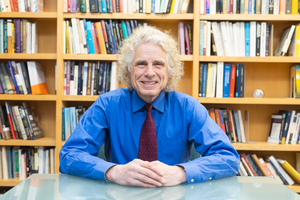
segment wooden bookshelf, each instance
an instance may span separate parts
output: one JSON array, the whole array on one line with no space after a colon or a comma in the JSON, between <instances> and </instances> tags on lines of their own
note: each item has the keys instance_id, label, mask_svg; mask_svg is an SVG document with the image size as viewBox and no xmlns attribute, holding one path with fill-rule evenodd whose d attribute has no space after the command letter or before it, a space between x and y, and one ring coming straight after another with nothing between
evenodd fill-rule
<instances>
[{"instance_id":1,"label":"wooden bookshelf","mask_svg":"<svg viewBox=\"0 0 300 200\"><path fill-rule=\"evenodd\" d=\"M64 60L94 61L98 60L109 61L116 61L116 55L77 55L63 54L63 21L73 18L83 18L92 20L111 19L136 19L165 30L171 30L174 39L178 39L178 22L192 23L193 35L193 55L181 55L180 60L184 62L184 74L178 86L177 90L192 96L208 108L227 107L234 109L249 110L250 115L249 134L250 141L256 142L255 144L241 143L233 143L234 147L239 151L253 152L259 155L271 154L288 160L292 166L296 165L295 153L300 151L300 145L273 145L266 142L270 126L271 114L281 109L290 109L300 110L300 99L289 99L289 67L296 63L300 63L300 59L293 57L239 57L199 56L199 20L222 21L266 21L275 25L273 45L274 51L284 28L300 21L300 16L296 15L234 15L230 14L206 15L200 15L200 2L196 0L193 3L193 13L183 14L126 14L114 13L110 14L88 13L63 13L63 1L55 0L44 0L45 13L2 13L0 18L24 18L37 22L39 46L39 54L0 54L1 62L9 60L36 60L41 63L45 72L47 86L49 91L49 95L0 95L0 102L11 101L18 103L25 101L35 102L45 134L45 138L31 141L17 140L0 141L0 146L52 146L56 148L56 173L59 173L59 152L65 142L62 141L62 108L68 106L91 105L99 96L68 96L63 94L64 72ZM245 98L198 98L199 72L199 62L245 63L246 69ZM259 88L265 92L264 98L258 99L252 98L252 91ZM20 180L0 180L0 186L16 186ZM57 64L57 90L55 94L55 81L55 60ZM295 191L300 193L300 185L287 186Z\"/></svg>"},{"instance_id":2,"label":"wooden bookshelf","mask_svg":"<svg viewBox=\"0 0 300 200\"><path fill-rule=\"evenodd\" d=\"M5 179L0 179L0 187L13 187L22 182L24 180L15 179L11 179L3 180Z\"/></svg>"}]
</instances>

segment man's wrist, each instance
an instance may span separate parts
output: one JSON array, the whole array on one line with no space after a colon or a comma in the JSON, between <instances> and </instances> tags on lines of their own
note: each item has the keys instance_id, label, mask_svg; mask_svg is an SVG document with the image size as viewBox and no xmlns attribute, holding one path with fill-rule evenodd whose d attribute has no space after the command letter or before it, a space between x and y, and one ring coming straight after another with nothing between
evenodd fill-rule
<instances>
[{"instance_id":1,"label":"man's wrist","mask_svg":"<svg viewBox=\"0 0 300 200\"><path fill-rule=\"evenodd\" d=\"M118 165L114 165L110 167L105 173L105 177L106 181L111 182L113 182L113 178L112 174L113 168L114 168Z\"/></svg>"},{"instance_id":2,"label":"man's wrist","mask_svg":"<svg viewBox=\"0 0 300 200\"><path fill-rule=\"evenodd\" d=\"M186 172L184 167L179 165L176 165L177 168L178 166L180 173L180 177L179 177L181 181L181 183L184 182L186 182L187 178L186 180Z\"/></svg>"}]
</instances>

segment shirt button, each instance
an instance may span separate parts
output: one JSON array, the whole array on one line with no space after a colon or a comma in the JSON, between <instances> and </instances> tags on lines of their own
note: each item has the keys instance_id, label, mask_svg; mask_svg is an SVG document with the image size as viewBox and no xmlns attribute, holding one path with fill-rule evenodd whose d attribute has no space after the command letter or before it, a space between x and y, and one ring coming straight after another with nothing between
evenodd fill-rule
<instances>
[{"instance_id":1,"label":"shirt button","mask_svg":"<svg viewBox=\"0 0 300 200\"><path fill-rule=\"evenodd\" d=\"M209 180L212 180L212 177L210 177Z\"/></svg>"},{"instance_id":2,"label":"shirt button","mask_svg":"<svg viewBox=\"0 0 300 200\"><path fill-rule=\"evenodd\" d=\"M191 182L194 182L194 179L191 179Z\"/></svg>"}]
</instances>

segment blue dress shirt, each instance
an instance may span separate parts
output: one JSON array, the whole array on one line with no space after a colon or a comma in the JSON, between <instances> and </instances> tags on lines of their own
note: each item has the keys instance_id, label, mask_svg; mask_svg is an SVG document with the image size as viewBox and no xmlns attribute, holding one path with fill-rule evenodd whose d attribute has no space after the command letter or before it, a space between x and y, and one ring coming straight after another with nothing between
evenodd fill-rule
<instances>
[{"instance_id":1,"label":"blue dress shirt","mask_svg":"<svg viewBox=\"0 0 300 200\"><path fill-rule=\"evenodd\" d=\"M182 93L171 90L167 92L161 91L160 95L151 103L153 106L151 113L155 122L157 138L157 144L158 160L169 165L181 165L185 169L188 183L202 182L218 178L233 176L238 173L239 160L239 156L231 144L227 136L222 130L210 117L205 107L198 102L195 98ZM85 113L81 118L75 130L66 142L59 154L60 160L60 172L63 173L94 179L105 180L105 172L112 166L116 164L125 164L137 158L138 154L139 142L141 129L147 112L143 106L147 103L140 98L135 90L120 88L118 89L101 95ZM192 142L196 149L201 155L201 157L189 162ZM107 161L97 157L100 146L105 143L105 154Z\"/></svg>"}]
</instances>

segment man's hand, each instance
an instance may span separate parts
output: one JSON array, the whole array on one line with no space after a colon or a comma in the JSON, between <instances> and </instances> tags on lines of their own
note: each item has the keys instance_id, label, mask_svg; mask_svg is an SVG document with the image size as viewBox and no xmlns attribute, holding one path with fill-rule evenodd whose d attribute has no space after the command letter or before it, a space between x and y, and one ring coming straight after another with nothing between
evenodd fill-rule
<instances>
[{"instance_id":1,"label":"man's hand","mask_svg":"<svg viewBox=\"0 0 300 200\"><path fill-rule=\"evenodd\" d=\"M105 175L106 180L114 182L121 185L135 186L148 187L152 187L161 186L165 183L165 179L161 176L167 173L161 168L161 169L152 163L138 159L136 159L124 165L116 165L107 170L106 174Z\"/></svg>"},{"instance_id":2,"label":"man's hand","mask_svg":"<svg viewBox=\"0 0 300 200\"><path fill-rule=\"evenodd\" d=\"M151 162L151 167L150 169L154 171L163 171L163 177L165 180L165 181L162 186L172 186L177 185L181 183L186 181L186 173L183 167L179 166L170 166L163 163L159 161L155 161Z\"/></svg>"}]
</instances>

